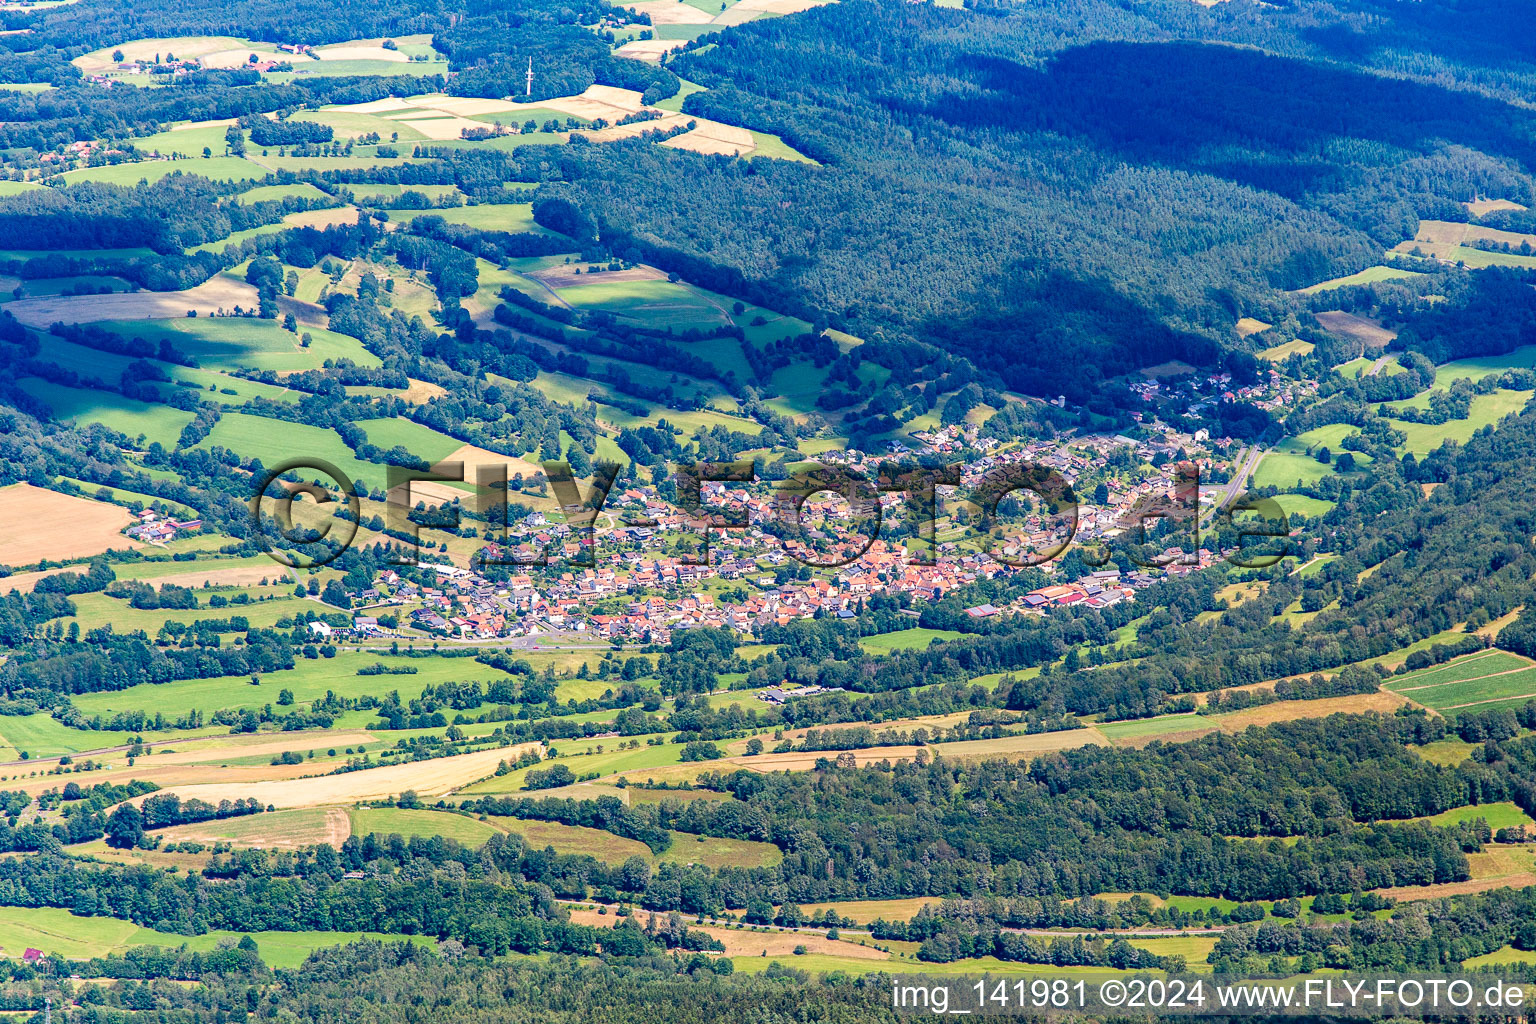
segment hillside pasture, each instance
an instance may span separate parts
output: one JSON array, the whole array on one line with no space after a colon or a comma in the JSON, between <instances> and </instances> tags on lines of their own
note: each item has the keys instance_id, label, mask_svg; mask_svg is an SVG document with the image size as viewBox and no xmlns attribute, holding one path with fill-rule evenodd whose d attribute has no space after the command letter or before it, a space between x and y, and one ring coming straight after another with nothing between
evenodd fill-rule
<instances>
[{"instance_id":1,"label":"hillside pasture","mask_svg":"<svg viewBox=\"0 0 1536 1024\"><path fill-rule=\"evenodd\" d=\"M361 366L379 366L379 360L356 339L316 327L304 327L299 334L310 333L312 344L307 348L302 347L300 336L285 330L276 321L239 317L183 317L139 322L105 322L100 326L124 336L154 341L168 340L180 351L196 359L202 368L229 371L248 369L281 372L319 368L328 359L349 359Z\"/></svg>"},{"instance_id":2,"label":"hillside pasture","mask_svg":"<svg viewBox=\"0 0 1536 1024\"><path fill-rule=\"evenodd\" d=\"M82 430L92 424L99 424L133 439L142 436L148 442L158 442L167 448L174 448L182 428L193 419L192 414L169 406L143 402L106 391L69 387L34 377L25 377L16 381L17 387L46 406L56 421L73 423Z\"/></svg>"},{"instance_id":3,"label":"hillside pasture","mask_svg":"<svg viewBox=\"0 0 1536 1024\"><path fill-rule=\"evenodd\" d=\"M142 181L155 182L174 173L196 174L213 180L228 181L252 181L267 177L270 172L267 168L246 158L231 156L212 156L214 157L177 160L150 160L86 167L64 173L61 177L68 183L87 181L132 187ZM221 133L219 147L223 145Z\"/></svg>"},{"instance_id":4,"label":"hillside pasture","mask_svg":"<svg viewBox=\"0 0 1536 1024\"><path fill-rule=\"evenodd\" d=\"M184 946L199 952L213 951L221 943L236 942L248 933L257 944L259 956L269 967L295 969L314 951L366 939L382 941L409 941L423 946L436 940L430 936L391 935L382 933L301 931L285 932L249 932L211 931L203 935L189 936L157 931L114 918L80 916L63 909L0 907L0 950L17 958L28 947L70 958L101 957L141 946L156 946L175 949Z\"/></svg>"},{"instance_id":5,"label":"hillside pasture","mask_svg":"<svg viewBox=\"0 0 1536 1024\"><path fill-rule=\"evenodd\" d=\"M340 651L335 658L299 661L295 668L262 674L260 686L250 686L246 677L222 677L139 684L125 689L77 695L76 704L85 714L109 716L127 710L174 717L194 708L208 712L224 709L256 708L274 701L279 690L288 689L294 694L296 708L321 698L329 691L347 699L396 690L407 700L417 697L426 686L451 681L487 683L507 677L501 671L466 658L412 658L407 662L366 651ZM360 669L379 664L415 667L417 672L406 675L358 675ZM346 746L367 741L367 733L351 735L340 733L325 741L324 746ZM281 611L291 613L299 607L298 598L275 603ZM254 614L265 605L226 609L224 613ZM290 593L293 587L283 584L281 593ZM282 568L273 562L274 578ZM216 751L204 760L218 761Z\"/></svg>"},{"instance_id":6,"label":"hillside pasture","mask_svg":"<svg viewBox=\"0 0 1536 1024\"><path fill-rule=\"evenodd\" d=\"M245 459L257 458L268 468L295 458L324 460L348 475L352 481L366 480L370 488L384 483L386 470L383 466L360 461L334 430L294 422L238 413L226 413L196 447L204 449L220 446L238 453ZM300 471L313 476L322 473L317 468Z\"/></svg>"},{"instance_id":7,"label":"hillside pasture","mask_svg":"<svg viewBox=\"0 0 1536 1024\"><path fill-rule=\"evenodd\" d=\"M1477 395L1472 399L1469 415L1466 419L1448 421L1443 424L1423 424L1388 418L1393 428L1402 431L1407 438L1400 449L1421 458L1448 440L1464 445L1481 427L1494 424L1505 417L1522 410L1533 395L1532 391L1515 391L1501 389L1487 395Z\"/></svg>"}]
</instances>

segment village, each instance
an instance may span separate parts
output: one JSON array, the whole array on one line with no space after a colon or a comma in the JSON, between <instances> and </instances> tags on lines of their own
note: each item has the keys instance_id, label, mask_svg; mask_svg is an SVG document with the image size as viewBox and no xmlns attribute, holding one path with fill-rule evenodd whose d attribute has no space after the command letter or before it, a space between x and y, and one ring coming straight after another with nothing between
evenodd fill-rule
<instances>
[{"instance_id":1,"label":"village","mask_svg":"<svg viewBox=\"0 0 1536 1024\"><path fill-rule=\"evenodd\" d=\"M667 644L675 631L704 626L727 628L749 637L805 617L854 618L874 596L895 597L913 608L980 581L1009 577L1033 565L1049 581L1002 604L982 603L965 609L972 618L1045 613L1054 606L1103 608L1134 599L1138 590L1214 563L1220 553L1172 545L1130 570L1112 563L1064 571L1060 556L1065 544L1110 543L1139 536L1147 509L1194 508L1188 469L1225 476L1229 460L1215 451L1236 451L1242 445L1172 432L1153 442L1117 435L1003 446L977 436L974 427L954 426L916 436L927 454L968 454L958 492L1011 465L1045 466L1088 495L1076 508L1075 524L1043 506L1021 509L987 535L964 525L975 522L969 502L941 493L932 538L868 536L862 511L839 496L821 494L804 503L798 542L774 527L783 510L770 487L703 483L703 519L670 504L645 484L614 491L603 510L614 526L589 536L554 513L528 515L510 530L508 545L487 547L494 560L523 564L548 556L551 564L506 576L488 573L484 565L421 561L430 583L419 574L385 569L368 589L349 595L358 611L353 630L363 635L432 636L470 642L569 637L643 644ZM898 524L906 514L900 493L880 495L880 523ZM842 451L836 455L851 471L872 473L882 457ZM1220 486L1199 488L1207 504L1225 492ZM1134 481L1119 466L1152 467Z\"/></svg>"}]
</instances>

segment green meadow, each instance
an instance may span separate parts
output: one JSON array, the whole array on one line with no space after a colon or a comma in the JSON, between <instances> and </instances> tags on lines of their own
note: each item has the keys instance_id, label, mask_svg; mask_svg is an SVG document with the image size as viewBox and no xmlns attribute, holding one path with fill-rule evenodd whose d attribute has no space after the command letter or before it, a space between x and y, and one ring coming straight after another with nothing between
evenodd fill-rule
<instances>
[{"instance_id":1,"label":"green meadow","mask_svg":"<svg viewBox=\"0 0 1536 1024\"><path fill-rule=\"evenodd\" d=\"M888 653L897 650L909 650L926 648L933 642L956 638L965 635L956 631L921 627L915 627L907 629L860 638L859 645L866 651L873 654Z\"/></svg>"},{"instance_id":2,"label":"green meadow","mask_svg":"<svg viewBox=\"0 0 1536 1024\"><path fill-rule=\"evenodd\" d=\"M183 427L193 419L192 414L164 405L152 405L109 392L68 387L34 377L24 377L15 382L19 388L48 407L55 419L75 422L79 426L96 423L120 432L130 438L142 436L149 442L158 442L168 448L173 448Z\"/></svg>"},{"instance_id":3,"label":"green meadow","mask_svg":"<svg viewBox=\"0 0 1536 1024\"><path fill-rule=\"evenodd\" d=\"M328 359L350 359L360 366L378 366L381 362L356 339L317 327L303 326L297 335L285 330L275 321L243 317L182 317L162 320L128 321L102 321L99 326L126 337L157 341L167 338L182 352L195 358L203 368L223 370L245 369L283 371L317 369ZM304 332L311 335L311 347L301 347L301 336Z\"/></svg>"},{"instance_id":4,"label":"green meadow","mask_svg":"<svg viewBox=\"0 0 1536 1024\"><path fill-rule=\"evenodd\" d=\"M63 909L0 907L0 945L8 951L35 948L47 954L57 953L68 958L89 958L124 952L136 946L187 947L194 951L210 951L225 943L235 944L247 933L257 944L259 957L272 968L297 968L314 951L365 939L411 942L425 946L436 941L431 937L359 932L325 932L311 931L243 933L217 930L198 936L185 936L146 928L114 918L78 916Z\"/></svg>"},{"instance_id":5,"label":"green meadow","mask_svg":"<svg viewBox=\"0 0 1536 1024\"><path fill-rule=\"evenodd\" d=\"M109 716L120 711L141 711L175 717L192 708L210 712L223 708L243 709L276 702L280 690L291 690L299 707L324 696L329 690L346 699L397 691L407 700L418 696L426 686L452 681L491 683L508 677L501 671L468 658L394 658L361 651L340 651L334 659L299 659L295 668L261 674L261 685L251 687L248 676L225 677L142 684L120 690L76 695L74 702L85 714ZM288 613L320 607L312 603L292 599L222 610L223 614L246 614L259 608L275 607ZM417 673L398 675L359 675L358 670L379 664L417 668ZM276 594L291 594L292 586L286 583L272 589ZM178 619L186 613L162 613ZM274 563L274 580L281 569ZM369 712L367 720L376 720L377 716Z\"/></svg>"}]
</instances>

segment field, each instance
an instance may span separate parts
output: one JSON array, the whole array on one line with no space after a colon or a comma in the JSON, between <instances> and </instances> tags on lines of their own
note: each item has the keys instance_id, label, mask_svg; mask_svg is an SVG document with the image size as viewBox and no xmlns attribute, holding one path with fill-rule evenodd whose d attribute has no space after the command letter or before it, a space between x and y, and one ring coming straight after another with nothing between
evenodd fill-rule
<instances>
[{"instance_id":1,"label":"field","mask_svg":"<svg viewBox=\"0 0 1536 1024\"><path fill-rule=\"evenodd\" d=\"M1465 444L1477 430L1484 426L1496 423L1506 416L1521 411L1534 392L1499 390L1491 394L1475 396L1472 401L1469 418L1460 420L1451 420L1441 425L1421 424L1397 420L1388 420L1393 427L1404 432L1406 440L1401 449L1421 457L1447 441Z\"/></svg>"},{"instance_id":2,"label":"field","mask_svg":"<svg viewBox=\"0 0 1536 1024\"><path fill-rule=\"evenodd\" d=\"M1464 806L1421 819L1435 826L1447 827L1479 819L1485 820L1491 829L1528 827L1536 826L1536 821L1515 804L1508 801L1488 804Z\"/></svg>"},{"instance_id":3,"label":"field","mask_svg":"<svg viewBox=\"0 0 1536 1024\"><path fill-rule=\"evenodd\" d=\"M496 748L425 761L354 771L339 775L257 782L178 785L172 788L184 799L196 798L211 802L251 798L281 808L313 807L393 798L408 790L414 790L424 798L444 795L478 779L490 776L501 760L516 757L523 747Z\"/></svg>"},{"instance_id":4,"label":"field","mask_svg":"<svg viewBox=\"0 0 1536 1024\"><path fill-rule=\"evenodd\" d=\"M270 173L267 169L245 158L217 155L212 157L178 160L154 160L105 165L78 169L64 173L62 177L69 183L86 181L127 186L131 186L143 181L155 182L173 173L197 174L215 180L255 180L264 178ZM223 145L221 133L218 145Z\"/></svg>"},{"instance_id":5,"label":"field","mask_svg":"<svg viewBox=\"0 0 1536 1024\"><path fill-rule=\"evenodd\" d=\"M195 951L211 951L223 943L235 943L246 933L217 931L198 936L185 936L146 928L113 918L79 916L62 909L0 907L0 951L17 959L25 948L36 948L47 954L57 953L68 958L88 958L123 952L138 945L177 948L185 945ZM379 934L375 932L250 932L263 961L272 967L296 968L314 951L367 938L428 944L430 937Z\"/></svg>"},{"instance_id":6,"label":"field","mask_svg":"<svg viewBox=\"0 0 1536 1024\"><path fill-rule=\"evenodd\" d=\"M157 318L144 322L104 322L101 326L118 334L153 341L168 340L179 350L195 358L203 368L227 371L241 369L270 370L278 372L319 368L328 359L348 358L360 366L378 366L380 361L353 338L316 327L306 326L299 332L311 334L311 346L303 348L300 337L283 329L278 322L248 318L189 318L177 313L172 319ZM255 302L254 292L241 282L246 301ZM232 285L228 278L214 278L209 284L222 280ZM135 297L154 293L136 293Z\"/></svg>"},{"instance_id":7,"label":"field","mask_svg":"<svg viewBox=\"0 0 1536 1024\"><path fill-rule=\"evenodd\" d=\"M349 476L353 481L366 480L370 488L382 485L385 479L385 467L360 461L333 430L303 424L236 413L226 413L197 447L205 449L220 446L239 453L245 458L256 458L269 467L294 458L325 460ZM303 470L307 474L319 476L320 470Z\"/></svg>"},{"instance_id":8,"label":"field","mask_svg":"<svg viewBox=\"0 0 1536 1024\"><path fill-rule=\"evenodd\" d=\"M26 752L35 758L44 758L125 744L130 741L130 734L121 732L77 730L62 724L45 712L30 714L0 717L0 736L5 748L19 752Z\"/></svg>"},{"instance_id":9,"label":"field","mask_svg":"<svg viewBox=\"0 0 1536 1024\"><path fill-rule=\"evenodd\" d=\"M1297 494L1282 494L1274 497L1277 502L1288 516L1300 515L1306 518L1318 517L1325 514L1335 506L1334 502Z\"/></svg>"},{"instance_id":10,"label":"field","mask_svg":"<svg viewBox=\"0 0 1536 1024\"><path fill-rule=\"evenodd\" d=\"M1385 281L1418 278L1426 275L1382 266L1373 266L1359 272L1342 277L1321 282L1298 290L1298 294L1309 295L1338 288L1370 284Z\"/></svg>"},{"instance_id":11,"label":"field","mask_svg":"<svg viewBox=\"0 0 1536 1024\"><path fill-rule=\"evenodd\" d=\"M1523 345L1506 354L1494 356L1471 357L1442 364L1436 368L1435 388L1447 388L1455 379L1468 379L1476 381L1488 376L1500 373L1507 369L1536 369L1536 345Z\"/></svg>"},{"instance_id":12,"label":"field","mask_svg":"<svg viewBox=\"0 0 1536 1024\"><path fill-rule=\"evenodd\" d=\"M529 849L540 850L551 847L558 853L588 855L609 864L621 864L631 857L639 857L648 861L652 858L649 848L635 840L623 838L605 831L560 823L512 818L497 818L498 824L507 831L521 836Z\"/></svg>"},{"instance_id":13,"label":"field","mask_svg":"<svg viewBox=\"0 0 1536 1024\"><path fill-rule=\"evenodd\" d=\"M181 291L159 292L144 291L84 296L42 296L17 300L7 304L5 309L23 323L34 327L45 328L56 322L79 323L119 320L189 319L187 313L195 310L201 319L236 308L255 309L258 295L252 286L224 275L218 275L200 285ZM260 321L239 320L230 326L253 331Z\"/></svg>"},{"instance_id":14,"label":"field","mask_svg":"<svg viewBox=\"0 0 1536 1024\"><path fill-rule=\"evenodd\" d=\"M58 560L76 559L98 554L111 549L126 550L140 546L119 532L133 521L128 512L119 506L39 488L26 482L0 488L0 523L7 524L0 534L0 564L14 566L33 564L43 559Z\"/></svg>"},{"instance_id":15,"label":"field","mask_svg":"<svg viewBox=\"0 0 1536 1024\"><path fill-rule=\"evenodd\" d=\"M1360 341L1368 352L1383 348L1396 337L1396 332L1383 327L1378 321L1343 311L1335 310L1315 313L1316 318L1322 326L1333 334Z\"/></svg>"},{"instance_id":16,"label":"field","mask_svg":"<svg viewBox=\"0 0 1536 1024\"><path fill-rule=\"evenodd\" d=\"M345 811L352 834L362 836L372 833L401 835L407 838L440 836L457 841L467 846L479 846L492 836L503 833L502 829L472 817L447 812L419 809L355 807Z\"/></svg>"},{"instance_id":17,"label":"field","mask_svg":"<svg viewBox=\"0 0 1536 1024\"><path fill-rule=\"evenodd\" d=\"M724 867L763 868L776 866L784 857L778 847L765 843L695 835L673 831L673 846L655 858L657 863L696 864L715 869Z\"/></svg>"},{"instance_id":18,"label":"field","mask_svg":"<svg viewBox=\"0 0 1536 1024\"><path fill-rule=\"evenodd\" d=\"M1417 703L1441 712L1536 697L1536 665L1519 656L1499 651L1490 651L1456 659L1443 665L1395 677L1385 685Z\"/></svg>"},{"instance_id":19,"label":"field","mask_svg":"<svg viewBox=\"0 0 1536 1024\"><path fill-rule=\"evenodd\" d=\"M1259 358L1274 362L1281 362L1292 355L1298 354L1305 355L1310 354L1316 345L1299 339L1294 339L1265 349L1258 353Z\"/></svg>"},{"instance_id":20,"label":"field","mask_svg":"<svg viewBox=\"0 0 1536 1024\"><path fill-rule=\"evenodd\" d=\"M458 224L489 231L498 231L518 233L531 233L554 236L556 234L536 224L532 216L532 207L530 203L490 204L430 210L393 210L387 212L391 221L397 223L408 223L419 216L436 216L451 224Z\"/></svg>"},{"instance_id":21,"label":"field","mask_svg":"<svg viewBox=\"0 0 1536 1024\"><path fill-rule=\"evenodd\" d=\"M349 833L347 812L338 809L311 808L307 809L279 811L177 826L158 831L164 842L195 841L210 845L217 842L229 842L239 846L278 850L291 849L326 842L339 847Z\"/></svg>"},{"instance_id":22,"label":"field","mask_svg":"<svg viewBox=\"0 0 1536 1024\"><path fill-rule=\"evenodd\" d=\"M146 403L110 392L69 387L34 377L24 377L16 382L20 389L47 406L55 419L83 428L91 424L98 424L119 432L131 439L143 438L145 442L159 442L163 447L174 448L182 428L193 419L192 414L166 405Z\"/></svg>"},{"instance_id":23,"label":"field","mask_svg":"<svg viewBox=\"0 0 1536 1024\"><path fill-rule=\"evenodd\" d=\"M858 642L865 651L874 654L889 653L896 650L910 650L926 648L933 642L946 640L965 635L955 631L917 627L864 637Z\"/></svg>"},{"instance_id":24,"label":"field","mask_svg":"<svg viewBox=\"0 0 1536 1024\"><path fill-rule=\"evenodd\" d=\"M418 671L412 675L358 676L358 669L383 662L392 665L400 663L367 652L341 651L335 658L301 662L295 669L264 673L260 687L251 687L243 676L141 684L121 690L77 695L74 703L89 715L109 715L126 710L139 710L151 715L159 713L174 717L193 707L210 713L221 708L259 707L272 701L280 688L292 690L298 707L334 691L339 697L350 698L397 689L405 700L417 696L425 686L448 681L491 681L507 677L498 670L463 658L415 658L406 663ZM300 602L286 600L272 603L290 614ZM275 577L280 569L277 563L267 560ZM288 595L292 588L286 585L276 592ZM240 613L254 612L261 606L249 606Z\"/></svg>"}]
</instances>

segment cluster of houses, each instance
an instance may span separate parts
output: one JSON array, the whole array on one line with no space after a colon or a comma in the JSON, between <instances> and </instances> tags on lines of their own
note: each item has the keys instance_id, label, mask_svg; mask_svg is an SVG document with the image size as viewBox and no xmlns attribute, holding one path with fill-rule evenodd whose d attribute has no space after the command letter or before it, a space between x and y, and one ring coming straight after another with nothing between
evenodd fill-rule
<instances>
[{"instance_id":1,"label":"cluster of houses","mask_svg":"<svg viewBox=\"0 0 1536 1024\"><path fill-rule=\"evenodd\" d=\"M179 534L196 532L202 529L203 524L201 519L192 519L180 520L150 509L145 509L137 514L135 523L129 526L124 532L133 539L152 544L164 544L176 538Z\"/></svg>"},{"instance_id":2,"label":"cluster of houses","mask_svg":"<svg viewBox=\"0 0 1536 1024\"><path fill-rule=\"evenodd\" d=\"M1171 379L1155 378L1129 380L1127 387L1147 403L1166 403L1186 415L1195 416L1207 413L1219 403L1242 401L1268 411L1295 405L1299 400L1316 394L1317 382L1313 380L1298 380L1284 376L1279 369L1272 367L1260 368L1257 381L1251 385L1235 386L1231 374L1181 375Z\"/></svg>"}]
</instances>

